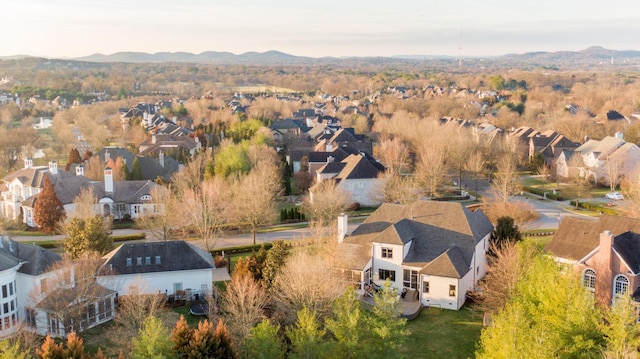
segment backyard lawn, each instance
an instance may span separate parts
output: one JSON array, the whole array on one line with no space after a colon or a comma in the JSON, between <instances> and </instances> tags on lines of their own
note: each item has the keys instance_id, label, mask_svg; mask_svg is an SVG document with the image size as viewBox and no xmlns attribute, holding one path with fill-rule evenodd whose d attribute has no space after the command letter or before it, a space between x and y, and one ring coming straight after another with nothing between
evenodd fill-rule
<instances>
[{"instance_id":1,"label":"backyard lawn","mask_svg":"<svg viewBox=\"0 0 640 359\"><path fill-rule=\"evenodd\" d=\"M424 308L418 318L407 322L407 328L410 332L409 338L402 346L399 351L404 358L473 358L482 327L482 319L479 313L472 311L466 306L459 311L445 310L430 308Z\"/></svg>"}]
</instances>

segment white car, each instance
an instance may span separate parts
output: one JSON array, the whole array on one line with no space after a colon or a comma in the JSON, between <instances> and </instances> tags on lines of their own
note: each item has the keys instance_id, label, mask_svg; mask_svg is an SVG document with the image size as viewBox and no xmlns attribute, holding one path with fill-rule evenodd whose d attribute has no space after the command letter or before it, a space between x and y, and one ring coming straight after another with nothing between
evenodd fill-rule
<instances>
[{"instance_id":1,"label":"white car","mask_svg":"<svg viewBox=\"0 0 640 359\"><path fill-rule=\"evenodd\" d=\"M624 198L622 194L618 192L610 192L605 195L606 198L614 200L623 200Z\"/></svg>"}]
</instances>

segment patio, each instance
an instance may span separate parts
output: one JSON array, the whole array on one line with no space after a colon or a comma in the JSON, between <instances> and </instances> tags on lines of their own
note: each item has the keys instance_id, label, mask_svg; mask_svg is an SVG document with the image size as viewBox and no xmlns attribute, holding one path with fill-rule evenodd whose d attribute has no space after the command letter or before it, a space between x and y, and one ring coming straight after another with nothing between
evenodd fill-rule
<instances>
[{"instance_id":1,"label":"patio","mask_svg":"<svg viewBox=\"0 0 640 359\"><path fill-rule=\"evenodd\" d=\"M399 301L399 307L401 310L401 316L407 320L411 320L415 319L419 315L422 308L422 305L418 298L417 292L414 290L409 290L405 293L404 297L400 296ZM362 301L367 304L372 306L376 304L373 297L366 294L362 296Z\"/></svg>"}]
</instances>

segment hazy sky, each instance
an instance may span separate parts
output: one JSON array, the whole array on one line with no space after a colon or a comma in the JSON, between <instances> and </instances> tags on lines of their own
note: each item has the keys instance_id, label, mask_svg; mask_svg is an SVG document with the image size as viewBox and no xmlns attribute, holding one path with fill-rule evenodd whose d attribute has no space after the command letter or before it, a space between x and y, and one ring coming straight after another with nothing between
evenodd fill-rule
<instances>
[{"instance_id":1,"label":"hazy sky","mask_svg":"<svg viewBox=\"0 0 640 359\"><path fill-rule=\"evenodd\" d=\"M160 52L177 52L228 51L237 54L249 51L279 50L290 54L315 57L330 56L385 56L414 54L463 56L480 55L497 55L535 51L581 50L593 45L620 50L640 50L640 3L636 0L593 1L589 0L503 0L406 0L402 1L360 0L236 0L2 0L0 21L0 57L17 54L51 57L78 57L96 53L109 54L121 51Z\"/></svg>"}]
</instances>

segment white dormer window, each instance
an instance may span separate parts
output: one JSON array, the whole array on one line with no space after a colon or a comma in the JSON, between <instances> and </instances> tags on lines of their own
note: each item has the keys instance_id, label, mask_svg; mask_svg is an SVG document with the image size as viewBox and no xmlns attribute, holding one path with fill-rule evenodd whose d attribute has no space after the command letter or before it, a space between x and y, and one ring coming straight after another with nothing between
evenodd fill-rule
<instances>
[{"instance_id":1,"label":"white dormer window","mask_svg":"<svg viewBox=\"0 0 640 359\"><path fill-rule=\"evenodd\" d=\"M139 198L143 201L150 201L152 199L150 195L144 195Z\"/></svg>"}]
</instances>

